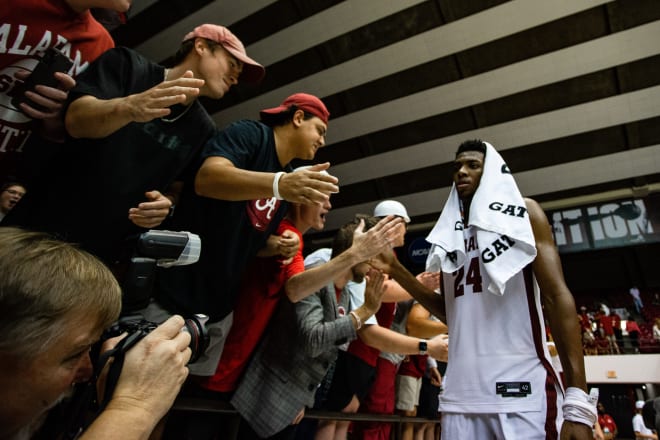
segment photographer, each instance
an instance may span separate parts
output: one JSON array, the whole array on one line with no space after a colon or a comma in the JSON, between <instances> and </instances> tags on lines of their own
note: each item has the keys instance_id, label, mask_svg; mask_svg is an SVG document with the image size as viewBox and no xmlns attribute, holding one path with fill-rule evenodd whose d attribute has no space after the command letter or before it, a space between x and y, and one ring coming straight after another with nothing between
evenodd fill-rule
<instances>
[{"instance_id":1,"label":"photographer","mask_svg":"<svg viewBox=\"0 0 660 440\"><path fill-rule=\"evenodd\" d=\"M42 426L48 412L71 393L74 384L88 381L94 375L89 351L101 334L119 315L121 295L117 282L108 269L93 256L68 244L54 240L45 234L24 231L13 228L0 228L0 391L0 439L30 439L41 429L44 438L56 438L56 433ZM110 402L80 438L87 439L119 438L124 439L147 439L158 421L170 407L188 373L186 365L190 357L189 334L180 331L185 323L181 317L174 316L151 332L126 353L124 365Z\"/></svg>"}]
</instances>

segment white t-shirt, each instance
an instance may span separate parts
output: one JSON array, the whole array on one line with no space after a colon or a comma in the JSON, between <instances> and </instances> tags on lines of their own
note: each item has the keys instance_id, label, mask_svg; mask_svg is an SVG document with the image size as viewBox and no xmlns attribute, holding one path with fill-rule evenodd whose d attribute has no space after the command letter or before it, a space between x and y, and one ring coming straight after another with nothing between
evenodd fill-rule
<instances>
[{"instance_id":1,"label":"white t-shirt","mask_svg":"<svg viewBox=\"0 0 660 440\"><path fill-rule=\"evenodd\" d=\"M653 434L653 431L647 428L644 423L642 414L637 414L633 417L632 421L633 425L633 430L634 432L638 432L645 435L652 434Z\"/></svg>"}]
</instances>

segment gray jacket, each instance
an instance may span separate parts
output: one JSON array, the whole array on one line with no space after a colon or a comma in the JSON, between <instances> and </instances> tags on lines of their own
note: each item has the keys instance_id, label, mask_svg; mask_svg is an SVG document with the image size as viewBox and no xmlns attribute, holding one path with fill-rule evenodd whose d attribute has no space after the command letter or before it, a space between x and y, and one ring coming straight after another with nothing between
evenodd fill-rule
<instances>
[{"instance_id":1,"label":"gray jacket","mask_svg":"<svg viewBox=\"0 0 660 440\"><path fill-rule=\"evenodd\" d=\"M348 314L350 310L349 295L342 291L338 305L334 286L330 284L296 304L291 303L286 298L282 299L265 335L254 355L231 401L233 405L259 436L268 437L278 433L289 425L303 407L313 407L315 391L337 356L338 346L357 337L352 320Z\"/></svg>"}]
</instances>

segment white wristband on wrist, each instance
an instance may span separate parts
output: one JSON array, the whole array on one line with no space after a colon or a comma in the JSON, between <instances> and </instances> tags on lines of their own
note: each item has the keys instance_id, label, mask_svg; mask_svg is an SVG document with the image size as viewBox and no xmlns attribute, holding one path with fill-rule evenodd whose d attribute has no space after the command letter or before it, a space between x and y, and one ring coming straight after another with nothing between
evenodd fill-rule
<instances>
[{"instance_id":1,"label":"white wristband on wrist","mask_svg":"<svg viewBox=\"0 0 660 440\"><path fill-rule=\"evenodd\" d=\"M597 397L593 397L589 395L581 389L576 387L569 387L566 391L563 406L562 404L563 417L565 421L575 422L584 424L588 426L593 427L597 419L597 408L596 410Z\"/></svg>"},{"instance_id":2,"label":"white wristband on wrist","mask_svg":"<svg viewBox=\"0 0 660 440\"><path fill-rule=\"evenodd\" d=\"M280 194L279 189L279 181L281 178L285 173L286 172L280 171L275 174L272 185L273 195L276 199L280 200L284 200L283 199Z\"/></svg>"}]
</instances>

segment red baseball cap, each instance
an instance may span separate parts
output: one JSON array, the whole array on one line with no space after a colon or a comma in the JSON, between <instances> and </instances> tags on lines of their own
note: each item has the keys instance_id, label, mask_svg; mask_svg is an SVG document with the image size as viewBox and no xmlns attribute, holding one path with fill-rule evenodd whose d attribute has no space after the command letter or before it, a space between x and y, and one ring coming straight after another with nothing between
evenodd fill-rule
<instances>
[{"instance_id":1,"label":"red baseball cap","mask_svg":"<svg viewBox=\"0 0 660 440\"><path fill-rule=\"evenodd\" d=\"M197 37L214 41L220 44L237 59L244 63L243 70L239 78L252 83L257 83L261 81L265 74L265 68L259 63L247 56L244 46L240 40L228 29L223 26L211 24L204 24L197 27L192 31L185 35L182 41L184 42Z\"/></svg>"},{"instance_id":2,"label":"red baseball cap","mask_svg":"<svg viewBox=\"0 0 660 440\"><path fill-rule=\"evenodd\" d=\"M330 114L325 105L318 97L304 93L297 93L287 97L280 106L273 108L261 110L260 115L267 114L273 115L284 112L290 109L291 106L295 106L302 110L315 116L322 120L327 125Z\"/></svg>"}]
</instances>

